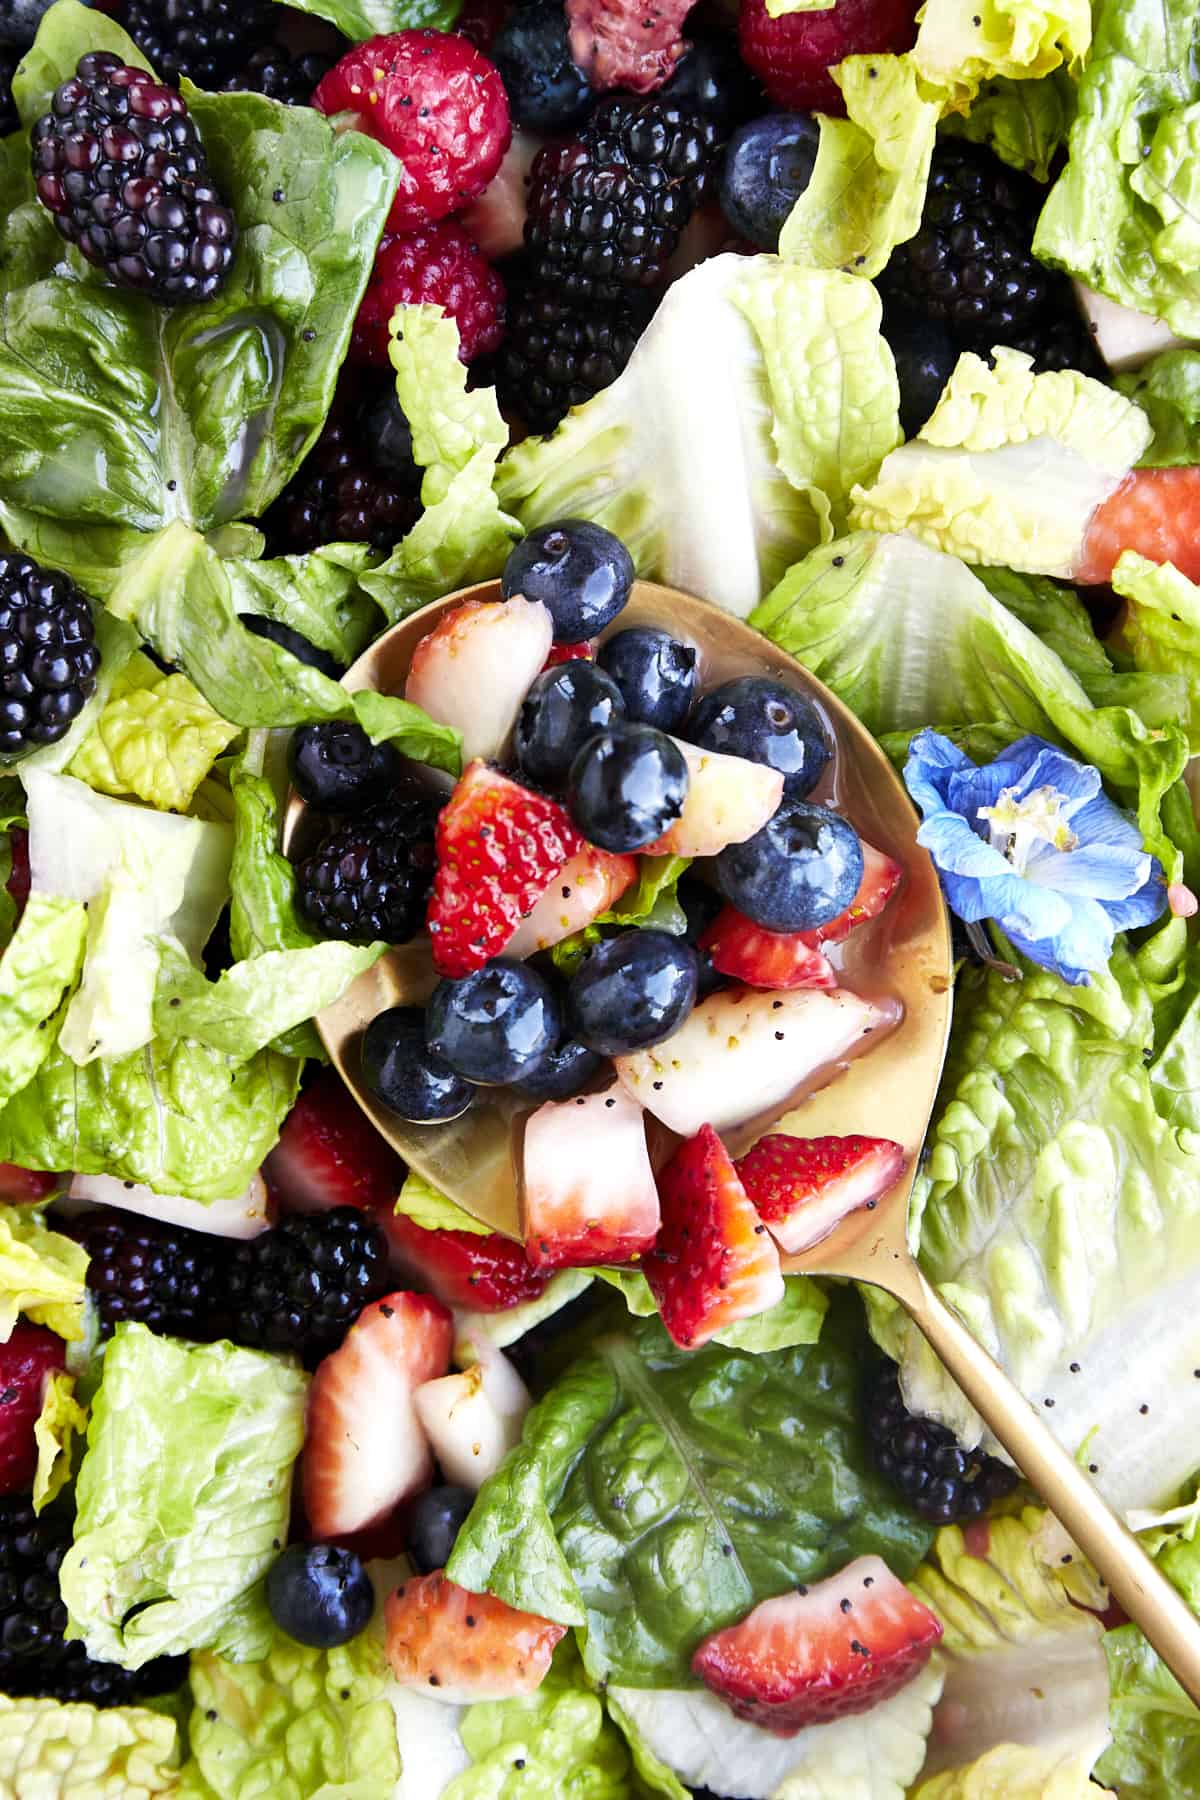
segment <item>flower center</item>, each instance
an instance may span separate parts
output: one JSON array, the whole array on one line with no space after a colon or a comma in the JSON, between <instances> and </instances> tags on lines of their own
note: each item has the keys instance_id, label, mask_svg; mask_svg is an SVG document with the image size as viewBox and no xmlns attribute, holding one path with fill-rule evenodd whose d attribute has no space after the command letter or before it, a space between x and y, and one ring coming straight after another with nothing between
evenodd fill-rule
<instances>
[{"instance_id":1,"label":"flower center","mask_svg":"<svg viewBox=\"0 0 1200 1800\"><path fill-rule=\"evenodd\" d=\"M991 847L998 848L1019 874L1023 874L1034 851L1044 843L1060 851L1072 851L1080 841L1062 813L1068 797L1048 785L1033 790L1020 800L1014 787L1002 789L995 806L978 808L977 817L987 822Z\"/></svg>"}]
</instances>

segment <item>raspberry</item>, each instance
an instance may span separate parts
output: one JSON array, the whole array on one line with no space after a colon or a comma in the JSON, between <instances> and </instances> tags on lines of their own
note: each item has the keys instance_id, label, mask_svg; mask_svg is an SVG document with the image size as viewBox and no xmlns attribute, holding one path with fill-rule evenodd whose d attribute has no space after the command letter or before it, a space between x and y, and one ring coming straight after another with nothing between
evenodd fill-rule
<instances>
[{"instance_id":1,"label":"raspberry","mask_svg":"<svg viewBox=\"0 0 1200 1800\"><path fill-rule=\"evenodd\" d=\"M465 362L497 349L504 336L505 292L503 281L463 230L453 222L446 221L400 237L383 239L353 330L350 355L359 362L390 370L388 325L397 306L403 303L433 303L442 307L458 326L460 358Z\"/></svg>"},{"instance_id":2,"label":"raspberry","mask_svg":"<svg viewBox=\"0 0 1200 1800\"><path fill-rule=\"evenodd\" d=\"M126 0L122 22L149 62L165 80L177 85L184 76L203 89L214 90L244 61L251 50L270 36L275 21L273 5L267 0Z\"/></svg>"},{"instance_id":3,"label":"raspberry","mask_svg":"<svg viewBox=\"0 0 1200 1800\"><path fill-rule=\"evenodd\" d=\"M0 751L13 758L62 738L94 691L101 660L88 599L66 574L42 567L21 552L0 552Z\"/></svg>"},{"instance_id":4,"label":"raspberry","mask_svg":"<svg viewBox=\"0 0 1200 1800\"><path fill-rule=\"evenodd\" d=\"M642 0L565 0L572 57L594 89L606 92L618 89L642 95L661 87L672 75L688 46L680 31L693 0L657 0L649 6Z\"/></svg>"},{"instance_id":5,"label":"raspberry","mask_svg":"<svg viewBox=\"0 0 1200 1800\"><path fill-rule=\"evenodd\" d=\"M393 946L409 941L421 928L434 873L434 827L439 805L431 792L412 781L396 788L386 801L353 821L336 827L296 869L298 911L310 928L324 938L367 944L383 940Z\"/></svg>"},{"instance_id":6,"label":"raspberry","mask_svg":"<svg viewBox=\"0 0 1200 1800\"><path fill-rule=\"evenodd\" d=\"M793 12L771 19L764 0L740 0L739 37L743 61L761 81L774 104L789 110L818 109L829 114L844 115L844 100L827 70L848 55L909 50L915 40L915 0L840 0L829 10Z\"/></svg>"},{"instance_id":7,"label":"raspberry","mask_svg":"<svg viewBox=\"0 0 1200 1800\"><path fill-rule=\"evenodd\" d=\"M374 38L353 48L319 84L312 103L325 114L357 113L359 127L387 146L401 162L400 187L389 218L388 231L400 234L445 218L479 195L496 173L512 138L508 102L498 71L465 36L428 30L411 30Z\"/></svg>"},{"instance_id":8,"label":"raspberry","mask_svg":"<svg viewBox=\"0 0 1200 1800\"><path fill-rule=\"evenodd\" d=\"M496 383L502 406L520 417L532 432L551 432L570 408L581 404L612 383L626 366L645 321L645 312L624 301L598 309L580 308L560 299L552 290L532 287L511 303L505 342L498 359Z\"/></svg>"},{"instance_id":9,"label":"raspberry","mask_svg":"<svg viewBox=\"0 0 1200 1800\"><path fill-rule=\"evenodd\" d=\"M65 1367L65 1343L56 1333L20 1317L6 1342L0 1345L0 1494L18 1493L31 1487L37 1463L37 1448L33 1429L41 1411L45 1380Z\"/></svg>"}]
</instances>

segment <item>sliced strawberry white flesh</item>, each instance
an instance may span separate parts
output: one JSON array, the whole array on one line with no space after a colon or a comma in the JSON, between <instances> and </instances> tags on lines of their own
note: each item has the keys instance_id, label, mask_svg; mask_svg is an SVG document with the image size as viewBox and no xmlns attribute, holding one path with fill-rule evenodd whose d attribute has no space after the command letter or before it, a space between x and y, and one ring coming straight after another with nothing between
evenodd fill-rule
<instances>
[{"instance_id":1,"label":"sliced strawberry white flesh","mask_svg":"<svg viewBox=\"0 0 1200 1800\"><path fill-rule=\"evenodd\" d=\"M557 944L608 911L637 878L637 862L633 856L610 854L590 845L569 859L518 927L503 953L508 956L522 959Z\"/></svg>"},{"instance_id":2,"label":"sliced strawberry white flesh","mask_svg":"<svg viewBox=\"0 0 1200 1800\"><path fill-rule=\"evenodd\" d=\"M266 1184L260 1172L253 1177L245 1192L235 1198L207 1203L188 1198L162 1195L145 1186L124 1181L109 1175L75 1175L67 1193L70 1201L112 1207L171 1224L234 1239L251 1239L269 1228L271 1222Z\"/></svg>"},{"instance_id":3,"label":"sliced strawberry white flesh","mask_svg":"<svg viewBox=\"0 0 1200 1800\"><path fill-rule=\"evenodd\" d=\"M644 1111L616 1082L602 1092L544 1104L526 1122L522 1166L523 1228L527 1258L534 1267L551 1268L624 1262L640 1256L653 1243L660 1224L659 1198L646 1144Z\"/></svg>"},{"instance_id":4,"label":"sliced strawberry white flesh","mask_svg":"<svg viewBox=\"0 0 1200 1800\"><path fill-rule=\"evenodd\" d=\"M644 854L696 857L714 856L729 845L743 842L763 827L778 808L783 793L783 776L778 771L743 758L707 750L674 738L688 765L689 783L682 814L663 836L646 847Z\"/></svg>"},{"instance_id":5,"label":"sliced strawberry white flesh","mask_svg":"<svg viewBox=\"0 0 1200 1800\"><path fill-rule=\"evenodd\" d=\"M402 1686L419 1686L428 1696L455 1706L532 1694L540 1685L566 1627L510 1607L490 1594L473 1594L447 1579L443 1571L402 1581L385 1604L386 1648L394 1679Z\"/></svg>"},{"instance_id":6,"label":"sliced strawberry white flesh","mask_svg":"<svg viewBox=\"0 0 1200 1800\"><path fill-rule=\"evenodd\" d=\"M415 648L403 695L439 723L458 729L463 738L463 760L498 757L506 746L527 689L543 667L554 636L549 611L540 603L517 596L505 602L467 601L446 615Z\"/></svg>"},{"instance_id":7,"label":"sliced strawberry white flesh","mask_svg":"<svg viewBox=\"0 0 1200 1800\"><path fill-rule=\"evenodd\" d=\"M805 1138L773 1133L760 1140L736 1165L748 1195L779 1246L793 1255L824 1239L849 1214L874 1205L898 1180L907 1161L902 1146L893 1141L854 1135Z\"/></svg>"}]
</instances>

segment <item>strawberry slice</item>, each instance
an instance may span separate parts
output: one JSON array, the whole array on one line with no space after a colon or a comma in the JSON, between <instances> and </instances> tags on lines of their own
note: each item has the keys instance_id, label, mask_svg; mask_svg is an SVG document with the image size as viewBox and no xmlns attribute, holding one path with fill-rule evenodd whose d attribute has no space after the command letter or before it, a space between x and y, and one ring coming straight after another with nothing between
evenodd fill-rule
<instances>
[{"instance_id":1,"label":"strawberry slice","mask_svg":"<svg viewBox=\"0 0 1200 1800\"><path fill-rule=\"evenodd\" d=\"M1089 520L1081 556L1071 579L1082 585L1108 583L1120 554L1129 549L1156 563L1172 562L1191 581L1200 581L1200 466L1134 469Z\"/></svg>"},{"instance_id":2,"label":"strawberry slice","mask_svg":"<svg viewBox=\"0 0 1200 1800\"><path fill-rule=\"evenodd\" d=\"M47 1378L65 1368L65 1343L55 1332L19 1318L8 1340L0 1345L0 1494L8 1495L27 1491L32 1484L38 1460L33 1427L40 1414Z\"/></svg>"},{"instance_id":3,"label":"strawberry slice","mask_svg":"<svg viewBox=\"0 0 1200 1800\"><path fill-rule=\"evenodd\" d=\"M638 866L635 857L606 852L589 844L570 858L523 921L504 951L510 957L523 958L555 945L607 912L637 878Z\"/></svg>"},{"instance_id":4,"label":"strawberry slice","mask_svg":"<svg viewBox=\"0 0 1200 1800\"><path fill-rule=\"evenodd\" d=\"M807 941L807 933L774 933L755 923L730 905L721 911L699 941L699 949L708 952L714 970L757 989L782 990L802 987L831 989L837 986L837 974L824 956Z\"/></svg>"},{"instance_id":5,"label":"strawberry slice","mask_svg":"<svg viewBox=\"0 0 1200 1800\"><path fill-rule=\"evenodd\" d=\"M460 977L480 967L505 949L520 924L584 842L561 804L521 786L480 760L468 766L438 818L436 841L437 870L427 916L435 968L443 976Z\"/></svg>"},{"instance_id":6,"label":"strawberry slice","mask_svg":"<svg viewBox=\"0 0 1200 1800\"><path fill-rule=\"evenodd\" d=\"M849 907L825 925L799 935L813 947L843 942L856 927L880 915L893 897L903 878L903 866L862 840L864 868L859 887Z\"/></svg>"},{"instance_id":7,"label":"strawberry slice","mask_svg":"<svg viewBox=\"0 0 1200 1800\"><path fill-rule=\"evenodd\" d=\"M556 643L552 645L545 662L544 669L549 669L573 660L595 660L595 641L583 641L575 644Z\"/></svg>"},{"instance_id":8,"label":"strawberry slice","mask_svg":"<svg viewBox=\"0 0 1200 1800\"><path fill-rule=\"evenodd\" d=\"M401 1161L367 1117L333 1068L323 1070L298 1098L282 1128L279 1140L263 1166L270 1199L281 1212L322 1212L347 1204L362 1209L392 1206L404 1176Z\"/></svg>"},{"instance_id":9,"label":"strawberry slice","mask_svg":"<svg viewBox=\"0 0 1200 1800\"><path fill-rule=\"evenodd\" d=\"M304 1507L314 1536L326 1540L379 1524L398 1503L430 1484L434 1462L412 1400L415 1389L447 1371L454 1337L451 1312L434 1296L397 1291L364 1308L339 1348L320 1362L310 1388L302 1466Z\"/></svg>"},{"instance_id":10,"label":"strawberry slice","mask_svg":"<svg viewBox=\"0 0 1200 1800\"><path fill-rule=\"evenodd\" d=\"M644 1112L640 1105L615 1084L602 1092L543 1105L526 1122L523 1157L523 1213L526 1256L539 1270L637 1260L654 1242L660 1225L659 1198L646 1144Z\"/></svg>"},{"instance_id":11,"label":"strawberry slice","mask_svg":"<svg viewBox=\"0 0 1200 1800\"><path fill-rule=\"evenodd\" d=\"M13 1164L0 1163L0 1203L13 1205L36 1204L64 1190L70 1177L44 1171L32 1170Z\"/></svg>"},{"instance_id":12,"label":"strawberry slice","mask_svg":"<svg viewBox=\"0 0 1200 1800\"><path fill-rule=\"evenodd\" d=\"M396 1262L405 1273L422 1281L446 1305L494 1313L540 1296L550 1277L531 1268L521 1245L500 1234L476 1234L465 1230L425 1229L406 1216L389 1211L379 1217Z\"/></svg>"},{"instance_id":13,"label":"strawberry slice","mask_svg":"<svg viewBox=\"0 0 1200 1800\"><path fill-rule=\"evenodd\" d=\"M434 629L416 645L405 686L405 698L440 723L455 728L463 735L463 762L500 755L511 734L526 693L543 666L552 644L553 627L549 611L539 602L516 596L508 602L467 601L443 615Z\"/></svg>"},{"instance_id":14,"label":"strawberry slice","mask_svg":"<svg viewBox=\"0 0 1200 1800\"><path fill-rule=\"evenodd\" d=\"M663 1222L659 1237L642 1265L668 1333L681 1348L696 1348L737 1320L762 1312L782 1298L785 1292L778 1251L745 1191L727 1151L712 1127L707 1125L680 1148L658 1177Z\"/></svg>"},{"instance_id":15,"label":"strawberry slice","mask_svg":"<svg viewBox=\"0 0 1200 1800\"><path fill-rule=\"evenodd\" d=\"M490 1594L474 1594L450 1581L441 1570L402 1582L385 1603L386 1650L395 1680L402 1686L419 1686L426 1697L457 1705L517 1697L536 1691L567 1628L541 1617L514 1609Z\"/></svg>"},{"instance_id":16,"label":"strawberry slice","mask_svg":"<svg viewBox=\"0 0 1200 1800\"><path fill-rule=\"evenodd\" d=\"M743 1719L781 1736L868 1710L912 1681L927 1662L944 1629L936 1615L903 1585L879 1556L863 1556L824 1581L761 1603L741 1623L710 1635L694 1653L691 1669Z\"/></svg>"},{"instance_id":17,"label":"strawberry slice","mask_svg":"<svg viewBox=\"0 0 1200 1800\"><path fill-rule=\"evenodd\" d=\"M794 1255L823 1239L851 1212L872 1206L898 1180L905 1166L904 1148L891 1140L854 1135L807 1138L776 1134L764 1137L735 1166L752 1203L782 1249Z\"/></svg>"}]
</instances>

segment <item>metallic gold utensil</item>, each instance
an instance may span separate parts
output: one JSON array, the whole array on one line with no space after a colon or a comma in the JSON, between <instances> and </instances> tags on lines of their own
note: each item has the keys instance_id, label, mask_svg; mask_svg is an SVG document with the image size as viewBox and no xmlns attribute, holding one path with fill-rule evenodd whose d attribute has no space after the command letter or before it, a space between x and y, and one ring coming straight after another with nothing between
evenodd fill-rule
<instances>
[{"instance_id":1,"label":"metallic gold utensil","mask_svg":"<svg viewBox=\"0 0 1200 1800\"><path fill-rule=\"evenodd\" d=\"M919 1154L937 1093L950 1025L953 983L949 925L933 864L915 842L916 817L906 791L881 749L847 709L795 661L749 627L701 599L641 581L613 630L640 624L662 625L699 650L705 687L741 674L768 674L806 692L823 714L836 748L831 771L814 796L843 808L864 838L902 863L906 873L900 893L880 918L835 950L844 984L870 997L891 996L902 1004L900 1021L859 1059L824 1071L771 1114L725 1136L737 1155L765 1131L780 1125L810 1135L861 1130L896 1140L907 1150L907 1173L874 1210L853 1214L819 1245L783 1260L787 1272L844 1277L878 1287L902 1305L987 1425L1196 1703L1200 1705L1200 1622L1111 1510L1086 1474L924 1276L907 1243L908 1207ZM358 1051L366 1024L387 1006L424 1003L436 981L426 943L390 952L316 1020L324 1045L359 1103L409 1166L491 1228L520 1239L519 1148L525 1105L505 1096L487 1097L460 1119L440 1126L407 1125L374 1099L361 1080ZM466 599L498 600L499 583L485 583L426 607L379 638L345 676L346 687L401 693L415 646L445 612ZM293 794L285 822L285 848L302 847L308 825L303 804ZM657 1125L649 1135L656 1164L669 1155L674 1139Z\"/></svg>"}]
</instances>

